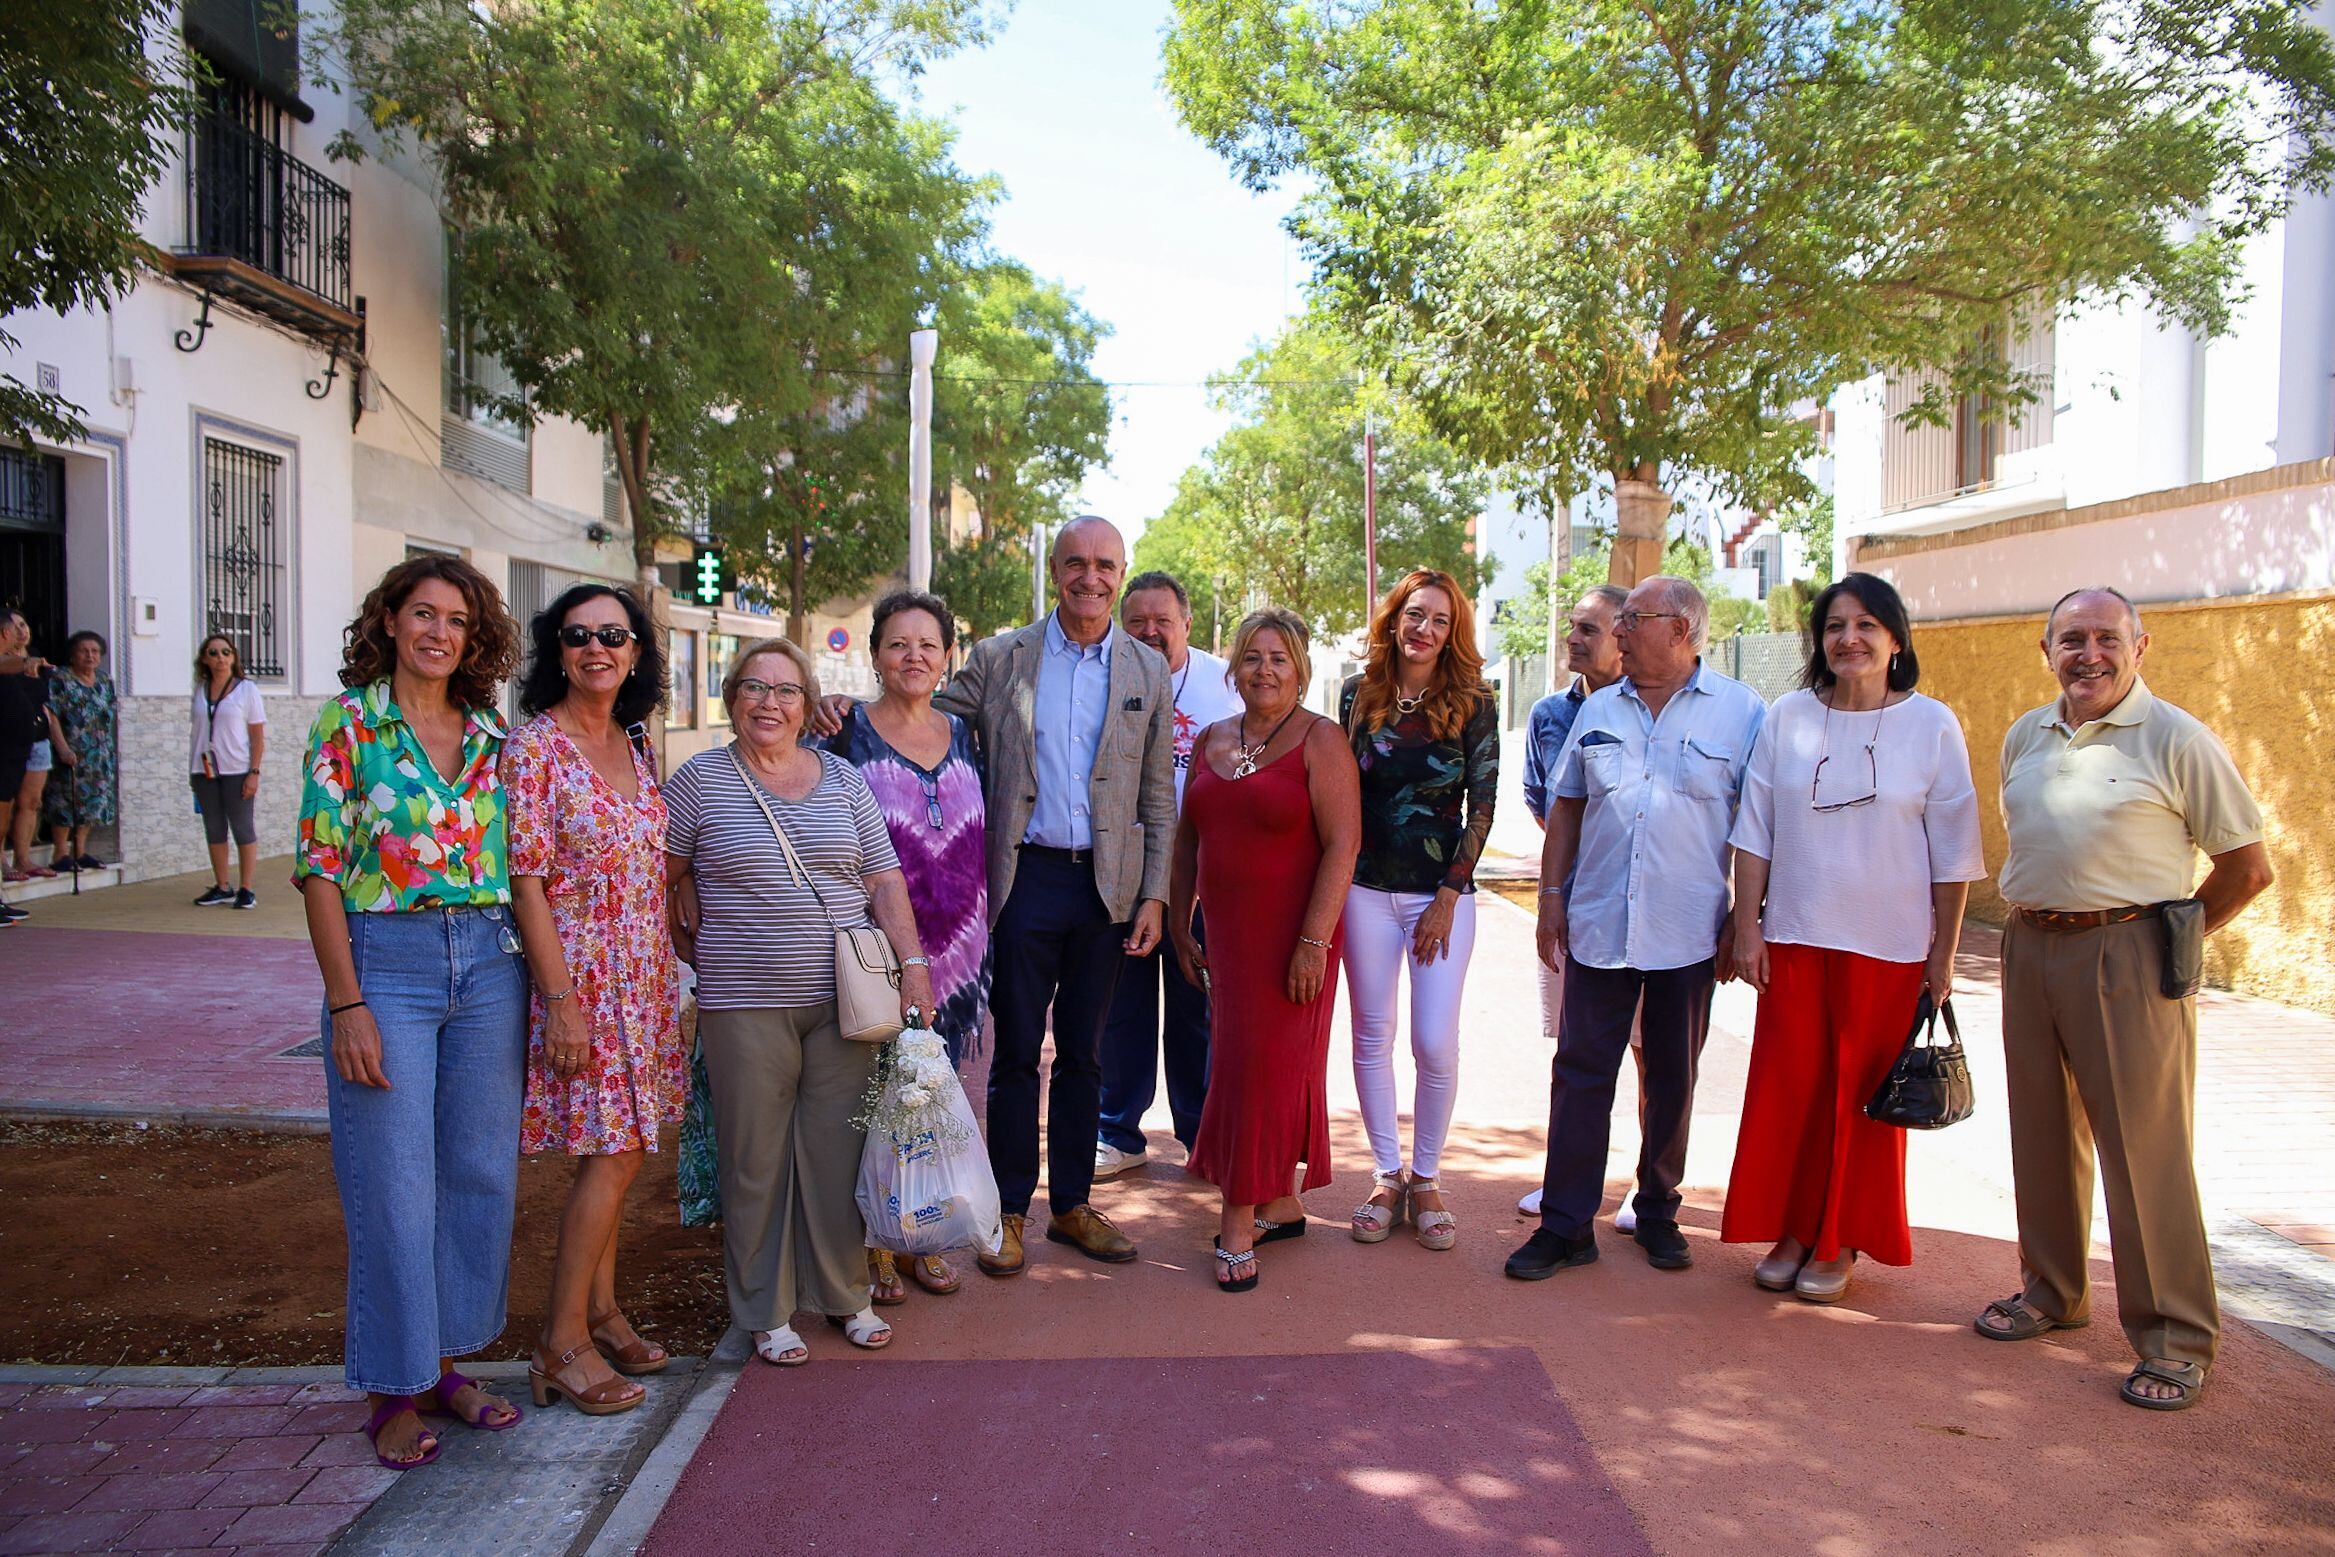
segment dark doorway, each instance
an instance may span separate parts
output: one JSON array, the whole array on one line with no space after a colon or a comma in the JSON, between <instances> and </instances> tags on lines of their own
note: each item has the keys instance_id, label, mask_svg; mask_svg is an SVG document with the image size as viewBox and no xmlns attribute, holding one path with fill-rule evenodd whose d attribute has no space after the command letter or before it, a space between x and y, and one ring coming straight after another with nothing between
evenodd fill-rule
<instances>
[{"instance_id":1,"label":"dark doorway","mask_svg":"<svg viewBox=\"0 0 2335 1557\"><path fill-rule=\"evenodd\" d=\"M34 652L51 659L60 654L67 633L65 571L64 465L60 458L0 447L0 602L22 611L31 626Z\"/></svg>"}]
</instances>

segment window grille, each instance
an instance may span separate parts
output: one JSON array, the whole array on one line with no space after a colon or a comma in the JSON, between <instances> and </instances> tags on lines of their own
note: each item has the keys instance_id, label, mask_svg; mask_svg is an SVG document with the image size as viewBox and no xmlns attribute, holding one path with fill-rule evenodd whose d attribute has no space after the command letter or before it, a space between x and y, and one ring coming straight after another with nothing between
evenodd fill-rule
<instances>
[{"instance_id":1,"label":"window grille","mask_svg":"<svg viewBox=\"0 0 2335 1557\"><path fill-rule=\"evenodd\" d=\"M280 520L283 464L281 457L209 437L203 447L203 611L206 633L224 635L236 644L248 673L257 678L280 678L285 674L283 601L285 581L284 538Z\"/></svg>"}]
</instances>

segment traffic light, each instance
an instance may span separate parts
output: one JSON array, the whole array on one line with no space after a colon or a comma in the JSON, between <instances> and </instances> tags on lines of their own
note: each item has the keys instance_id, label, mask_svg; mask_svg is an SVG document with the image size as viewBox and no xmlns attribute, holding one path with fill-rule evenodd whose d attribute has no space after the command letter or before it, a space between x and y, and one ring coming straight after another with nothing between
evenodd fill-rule
<instances>
[{"instance_id":1,"label":"traffic light","mask_svg":"<svg viewBox=\"0 0 2335 1557\"><path fill-rule=\"evenodd\" d=\"M689 597L698 604L710 606L718 605L723 595L735 588L735 578L725 554L715 547L699 547L694 551L688 585Z\"/></svg>"}]
</instances>

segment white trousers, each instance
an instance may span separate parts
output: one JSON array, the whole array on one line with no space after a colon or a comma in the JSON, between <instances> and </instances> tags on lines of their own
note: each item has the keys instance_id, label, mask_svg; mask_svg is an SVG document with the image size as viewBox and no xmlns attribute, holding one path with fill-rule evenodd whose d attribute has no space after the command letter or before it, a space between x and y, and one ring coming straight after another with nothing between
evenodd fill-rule
<instances>
[{"instance_id":1,"label":"white trousers","mask_svg":"<svg viewBox=\"0 0 2335 1557\"><path fill-rule=\"evenodd\" d=\"M1412 948L1417 922L1434 901L1433 893L1391 893L1357 885L1349 888L1343 916L1345 974L1351 1009L1356 1086L1377 1173L1392 1174L1401 1168L1401 1147L1393 1061L1399 977L1407 969L1410 986L1410 1038L1416 1074L1411 1171L1419 1178L1436 1178L1456 1101L1461 995L1475 937L1476 903L1472 893L1458 897L1447 954L1428 964L1416 960Z\"/></svg>"}]
</instances>

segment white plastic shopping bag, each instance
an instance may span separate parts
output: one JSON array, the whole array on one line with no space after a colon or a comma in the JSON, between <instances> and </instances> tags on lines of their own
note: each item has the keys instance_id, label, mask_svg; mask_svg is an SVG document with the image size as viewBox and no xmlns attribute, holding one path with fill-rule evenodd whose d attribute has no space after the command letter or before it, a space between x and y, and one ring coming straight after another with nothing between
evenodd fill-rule
<instances>
[{"instance_id":1,"label":"white plastic shopping bag","mask_svg":"<svg viewBox=\"0 0 2335 1557\"><path fill-rule=\"evenodd\" d=\"M1001 1247L1001 1199L970 1104L949 1062L942 1041L928 1030L911 1029L889 1046L879 1069L877 1101L871 1109L857 1192L869 1246L911 1255L936 1254L968 1245L993 1254Z\"/></svg>"}]
</instances>

